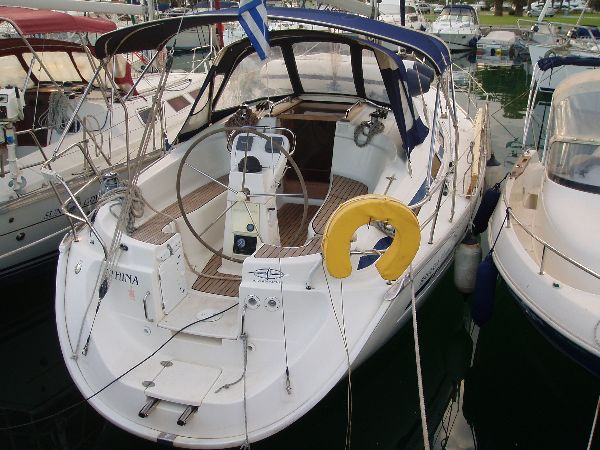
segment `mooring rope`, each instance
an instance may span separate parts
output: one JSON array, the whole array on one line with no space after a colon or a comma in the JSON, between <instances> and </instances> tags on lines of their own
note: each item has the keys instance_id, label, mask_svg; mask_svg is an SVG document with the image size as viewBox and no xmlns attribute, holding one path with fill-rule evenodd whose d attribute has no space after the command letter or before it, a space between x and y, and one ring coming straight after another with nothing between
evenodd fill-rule
<instances>
[{"instance_id":1,"label":"mooring rope","mask_svg":"<svg viewBox=\"0 0 600 450\"><path fill-rule=\"evenodd\" d=\"M587 450L591 450L594 438L597 421L600 408L600 395L596 404L596 406L595 413L592 425L589 439L587 447Z\"/></svg>"},{"instance_id":2,"label":"mooring rope","mask_svg":"<svg viewBox=\"0 0 600 450\"><path fill-rule=\"evenodd\" d=\"M342 326L338 317L332 295L323 258L321 258L321 263L328 292L330 302L334 316L338 326L346 354L348 373L347 405L347 423L345 447L346 450L350 450L351 442L352 416L352 393L351 372L351 368L348 344L345 328L345 319ZM343 292L342 290L343 286L340 281L340 290L342 298L341 302L342 314L343 316Z\"/></svg>"},{"instance_id":3,"label":"mooring rope","mask_svg":"<svg viewBox=\"0 0 600 450\"><path fill-rule=\"evenodd\" d=\"M417 308L412 264L411 263L409 275L411 283L411 294L412 312L413 330L417 375L419 402L424 446L425 450L430 450L429 435L427 424L427 420L424 396L424 392L422 376L422 371L420 357L420 350L418 334L418 330L416 310Z\"/></svg>"}]
</instances>

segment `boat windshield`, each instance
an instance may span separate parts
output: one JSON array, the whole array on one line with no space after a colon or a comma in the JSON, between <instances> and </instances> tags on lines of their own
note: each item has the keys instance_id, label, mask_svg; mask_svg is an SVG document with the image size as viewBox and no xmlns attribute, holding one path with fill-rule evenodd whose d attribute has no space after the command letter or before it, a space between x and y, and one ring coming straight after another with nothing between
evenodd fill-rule
<instances>
[{"instance_id":1,"label":"boat windshield","mask_svg":"<svg viewBox=\"0 0 600 450\"><path fill-rule=\"evenodd\" d=\"M574 189L595 193L600 193L600 144L591 144L555 141L552 145L548 156L547 169L549 178L558 183Z\"/></svg>"},{"instance_id":2,"label":"boat windshield","mask_svg":"<svg viewBox=\"0 0 600 450\"><path fill-rule=\"evenodd\" d=\"M351 62L350 49L349 45L335 42L306 42L292 45L300 79L305 92L341 94L355 96L356 90Z\"/></svg>"},{"instance_id":3,"label":"boat windshield","mask_svg":"<svg viewBox=\"0 0 600 450\"><path fill-rule=\"evenodd\" d=\"M473 10L467 8L457 7L445 7L440 14L437 20L442 21L471 22L471 21L476 22L475 16Z\"/></svg>"},{"instance_id":4,"label":"boat windshield","mask_svg":"<svg viewBox=\"0 0 600 450\"><path fill-rule=\"evenodd\" d=\"M271 47L270 63L263 63L255 52L242 59L231 75L214 109L219 110L238 106L248 100L281 96L292 94L293 90L283 58L281 47Z\"/></svg>"},{"instance_id":5,"label":"boat windshield","mask_svg":"<svg viewBox=\"0 0 600 450\"><path fill-rule=\"evenodd\" d=\"M299 80L304 93L326 94L356 96L357 94L352 65L350 46L344 43L332 42L303 42L292 44ZM295 93L280 46L273 46L269 63L262 63L254 52L242 59L233 71L215 106L215 110L224 110L252 100L289 95ZM370 99L389 104L389 100L376 58L372 50L363 50L362 65L362 73L366 96Z\"/></svg>"}]
</instances>

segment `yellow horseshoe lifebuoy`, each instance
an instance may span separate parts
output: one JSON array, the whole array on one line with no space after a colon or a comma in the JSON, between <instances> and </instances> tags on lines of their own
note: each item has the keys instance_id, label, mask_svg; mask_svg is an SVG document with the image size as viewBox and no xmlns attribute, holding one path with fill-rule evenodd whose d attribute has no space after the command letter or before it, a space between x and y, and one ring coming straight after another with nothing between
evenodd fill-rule
<instances>
[{"instance_id":1,"label":"yellow horseshoe lifebuoy","mask_svg":"<svg viewBox=\"0 0 600 450\"><path fill-rule=\"evenodd\" d=\"M396 230L395 236L391 245L375 264L381 276L386 280L397 280L410 264L417 252L420 244L420 227L417 219L412 210L402 203L392 198L383 195L371 194L356 197L341 204L330 217L326 224L322 242L323 257L329 274L336 278L344 278L350 275L352 270L350 258L350 242L357 229L373 220L385 221L391 224Z\"/></svg>"}]
</instances>

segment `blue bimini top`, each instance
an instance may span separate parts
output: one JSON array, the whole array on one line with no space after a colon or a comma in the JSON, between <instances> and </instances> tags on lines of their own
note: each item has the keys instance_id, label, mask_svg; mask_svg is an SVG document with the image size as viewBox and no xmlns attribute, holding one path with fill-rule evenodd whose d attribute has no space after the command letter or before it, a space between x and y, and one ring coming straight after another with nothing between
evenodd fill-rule
<instances>
[{"instance_id":1,"label":"blue bimini top","mask_svg":"<svg viewBox=\"0 0 600 450\"><path fill-rule=\"evenodd\" d=\"M414 51L424 56L432 65L438 74L444 72L451 63L450 53L445 43L437 37L418 31L350 14L325 10L297 8L274 8L267 8L269 20L295 22L313 25L319 25L376 39ZM207 11L192 15L168 18L139 24L102 35L95 44L96 55L101 58L114 54L161 48L177 33L191 28L213 25L219 23L233 22L238 20L238 8L221 10Z\"/></svg>"}]
</instances>

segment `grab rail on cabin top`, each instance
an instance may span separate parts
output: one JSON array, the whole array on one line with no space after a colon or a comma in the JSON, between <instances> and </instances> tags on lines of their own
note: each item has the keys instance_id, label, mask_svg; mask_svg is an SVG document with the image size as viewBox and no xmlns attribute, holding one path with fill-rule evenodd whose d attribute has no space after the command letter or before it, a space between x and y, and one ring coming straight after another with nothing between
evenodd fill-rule
<instances>
[{"instance_id":1,"label":"grab rail on cabin top","mask_svg":"<svg viewBox=\"0 0 600 450\"><path fill-rule=\"evenodd\" d=\"M561 258L577 268L600 280L600 275L591 269L576 261L560 251L546 241L529 230L516 216L507 202L506 196L504 196L504 201L506 208L506 228L511 228L511 219L519 225L523 231L525 231L529 236L542 245L542 254L539 265L540 267L538 274L540 275L544 275L544 262L546 253L546 249L548 249Z\"/></svg>"}]
</instances>

